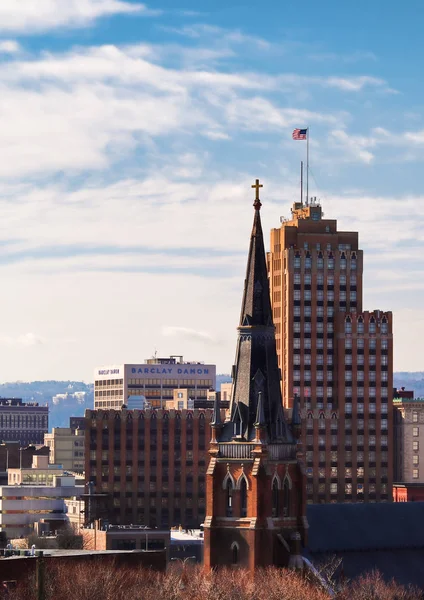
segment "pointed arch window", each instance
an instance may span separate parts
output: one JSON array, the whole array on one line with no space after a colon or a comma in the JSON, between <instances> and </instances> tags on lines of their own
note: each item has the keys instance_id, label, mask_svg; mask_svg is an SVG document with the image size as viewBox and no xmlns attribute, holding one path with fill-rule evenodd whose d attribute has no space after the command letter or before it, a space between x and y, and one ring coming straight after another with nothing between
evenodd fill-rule
<instances>
[{"instance_id":1,"label":"pointed arch window","mask_svg":"<svg viewBox=\"0 0 424 600\"><path fill-rule=\"evenodd\" d=\"M239 548L237 543L235 542L234 542L231 547L232 559L232 564L234 565L238 564L239 560Z\"/></svg>"},{"instance_id":2,"label":"pointed arch window","mask_svg":"<svg viewBox=\"0 0 424 600\"><path fill-rule=\"evenodd\" d=\"M240 483L240 511L241 517L246 517L247 515L247 484L245 478L243 478Z\"/></svg>"},{"instance_id":3,"label":"pointed arch window","mask_svg":"<svg viewBox=\"0 0 424 600\"><path fill-rule=\"evenodd\" d=\"M369 324L369 333L371 334L375 334L376 332L376 323L374 317L371 317Z\"/></svg>"},{"instance_id":4,"label":"pointed arch window","mask_svg":"<svg viewBox=\"0 0 424 600\"><path fill-rule=\"evenodd\" d=\"M352 325L350 317L347 317L345 321L345 333L349 333L349 335L352 331Z\"/></svg>"},{"instance_id":5,"label":"pointed arch window","mask_svg":"<svg viewBox=\"0 0 424 600\"><path fill-rule=\"evenodd\" d=\"M233 513L233 485L232 481L229 477L227 480L226 487L226 516L228 517L232 517Z\"/></svg>"},{"instance_id":6,"label":"pointed arch window","mask_svg":"<svg viewBox=\"0 0 424 600\"><path fill-rule=\"evenodd\" d=\"M360 333L364 333L364 322L362 317L359 317L358 319L357 328L357 332Z\"/></svg>"},{"instance_id":7,"label":"pointed arch window","mask_svg":"<svg viewBox=\"0 0 424 600\"><path fill-rule=\"evenodd\" d=\"M386 317L383 317L381 325L381 333L383 334L387 334L388 332L388 323Z\"/></svg>"},{"instance_id":8,"label":"pointed arch window","mask_svg":"<svg viewBox=\"0 0 424 600\"><path fill-rule=\"evenodd\" d=\"M289 483L286 478L284 482L283 489L283 516L286 517L290 516L290 488Z\"/></svg>"},{"instance_id":9,"label":"pointed arch window","mask_svg":"<svg viewBox=\"0 0 424 600\"><path fill-rule=\"evenodd\" d=\"M279 491L277 478L274 478L272 486L272 517L276 518L279 514Z\"/></svg>"}]
</instances>

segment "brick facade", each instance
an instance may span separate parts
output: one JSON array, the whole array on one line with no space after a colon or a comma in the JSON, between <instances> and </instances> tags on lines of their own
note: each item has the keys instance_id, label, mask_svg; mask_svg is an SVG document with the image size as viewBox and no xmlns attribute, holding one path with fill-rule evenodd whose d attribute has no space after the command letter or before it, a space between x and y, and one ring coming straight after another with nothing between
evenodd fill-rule
<instances>
[{"instance_id":1,"label":"brick facade","mask_svg":"<svg viewBox=\"0 0 424 600\"><path fill-rule=\"evenodd\" d=\"M363 311L363 254L358 245L358 232L339 231L335 220L324 220L321 206L314 201L310 205L293 204L291 219L284 219L280 228L272 230L268 267L279 364L282 372L283 405L290 411L295 393L300 396L302 423L302 441L305 447L307 482L308 503L337 502L390 501L393 478L393 460L391 439L393 434L392 400L393 364L392 312Z\"/></svg>"},{"instance_id":2,"label":"brick facade","mask_svg":"<svg viewBox=\"0 0 424 600\"><path fill-rule=\"evenodd\" d=\"M211 433L210 425L211 411L207 410L180 411L152 410L142 411L125 409L118 411L110 410L86 411L85 445L86 449L86 481L94 484L94 493L109 493L109 522L119 524L143 524L150 527L169 527L181 525L185 528L198 528L204 519L206 490L205 475L208 457L207 451Z\"/></svg>"}]
</instances>

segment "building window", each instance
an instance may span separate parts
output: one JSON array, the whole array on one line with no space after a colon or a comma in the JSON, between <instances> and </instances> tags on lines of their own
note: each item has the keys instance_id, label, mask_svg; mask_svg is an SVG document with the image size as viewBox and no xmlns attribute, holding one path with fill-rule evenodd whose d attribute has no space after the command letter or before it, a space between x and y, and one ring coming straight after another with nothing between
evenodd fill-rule
<instances>
[{"instance_id":1,"label":"building window","mask_svg":"<svg viewBox=\"0 0 424 600\"><path fill-rule=\"evenodd\" d=\"M413 427L413 437L418 437L419 435L419 428L417 427Z\"/></svg>"},{"instance_id":2,"label":"building window","mask_svg":"<svg viewBox=\"0 0 424 600\"><path fill-rule=\"evenodd\" d=\"M417 411L413 411L412 414L412 419L413 423L417 423L418 421L418 413Z\"/></svg>"},{"instance_id":3,"label":"building window","mask_svg":"<svg viewBox=\"0 0 424 600\"><path fill-rule=\"evenodd\" d=\"M418 479L419 477L419 470L417 469L413 469L413 477L414 479Z\"/></svg>"},{"instance_id":4,"label":"building window","mask_svg":"<svg viewBox=\"0 0 424 600\"><path fill-rule=\"evenodd\" d=\"M287 482L287 478L284 482L283 489L283 496L284 500L283 507L283 516L286 517L290 516L290 490L288 480Z\"/></svg>"},{"instance_id":5,"label":"building window","mask_svg":"<svg viewBox=\"0 0 424 600\"><path fill-rule=\"evenodd\" d=\"M240 485L240 501L241 513L241 517L246 517L247 515L247 486L246 481L243 476L243 478Z\"/></svg>"},{"instance_id":6,"label":"building window","mask_svg":"<svg viewBox=\"0 0 424 600\"><path fill-rule=\"evenodd\" d=\"M371 318L369 325L369 333L371 334L375 334L376 332L376 324L374 318Z\"/></svg>"},{"instance_id":7,"label":"building window","mask_svg":"<svg viewBox=\"0 0 424 600\"><path fill-rule=\"evenodd\" d=\"M414 455L413 458L413 464L414 466L418 466L419 462L419 457L418 455Z\"/></svg>"},{"instance_id":8,"label":"building window","mask_svg":"<svg viewBox=\"0 0 424 600\"><path fill-rule=\"evenodd\" d=\"M419 441L413 441L413 449L414 451L418 451L419 449Z\"/></svg>"},{"instance_id":9,"label":"building window","mask_svg":"<svg viewBox=\"0 0 424 600\"><path fill-rule=\"evenodd\" d=\"M278 483L276 478L275 477L273 482L272 489L272 515L274 518L278 517L279 513L279 494Z\"/></svg>"},{"instance_id":10,"label":"building window","mask_svg":"<svg viewBox=\"0 0 424 600\"><path fill-rule=\"evenodd\" d=\"M232 555L232 564L234 565L238 564L238 560L239 560L238 556L239 552L239 548L236 542L234 542L231 547Z\"/></svg>"},{"instance_id":11,"label":"building window","mask_svg":"<svg viewBox=\"0 0 424 600\"><path fill-rule=\"evenodd\" d=\"M229 477L227 482L226 489L226 516L228 517L232 517L232 503L233 487L232 482L230 478Z\"/></svg>"}]
</instances>

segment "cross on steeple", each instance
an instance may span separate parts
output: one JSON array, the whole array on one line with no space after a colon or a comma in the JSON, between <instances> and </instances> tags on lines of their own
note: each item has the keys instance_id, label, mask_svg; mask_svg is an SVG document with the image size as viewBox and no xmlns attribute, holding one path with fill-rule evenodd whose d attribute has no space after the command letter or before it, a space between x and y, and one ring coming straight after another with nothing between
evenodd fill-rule
<instances>
[{"instance_id":1,"label":"cross on steeple","mask_svg":"<svg viewBox=\"0 0 424 600\"><path fill-rule=\"evenodd\" d=\"M251 186L251 187L255 189L256 192L255 197L255 201L253 205L255 209L255 210L259 211L262 205L259 198L259 189L263 187L263 185L259 183L259 179L256 179L256 183Z\"/></svg>"}]
</instances>

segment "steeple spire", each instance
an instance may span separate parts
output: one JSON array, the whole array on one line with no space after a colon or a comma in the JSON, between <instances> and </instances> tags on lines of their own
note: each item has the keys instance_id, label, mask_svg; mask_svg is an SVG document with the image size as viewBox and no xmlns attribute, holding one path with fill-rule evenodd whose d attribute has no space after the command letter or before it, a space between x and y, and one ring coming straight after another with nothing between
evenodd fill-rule
<instances>
[{"instance_id":1,"label":"steeple spire","mask_svg":"<svg viewBox=\"0 0 424 600\"><path fill-rule=\"evenodd\" d=\"M249 251L240 321L240 325L257 325L272 326L272 312L270 298L267 268L260 214L260 209L262 205L259 198L259 188L263 187L257 178L256 184L251 186L256 190L255 201L253 205L255 209L254 220L251 234Z\"/></svg>"},{"instance_id":2,"label":"steeple spire","mask_svg":"<svg viewBox=\"0 0 424 600\"><path fill-rule=\"evenodd\" d=\"M261 202L259 196L259 190L262 186L257 179L253 186L255 190L254 217L249 249L244 289L238 333L238 338L230 414L232 423L242 421L242 438L251 441L255 438L256 422L264 429L268 440L281 439L281 435L277 435L277 422L282 413L282 403L280 383L280 372L276 353L275 332L272 316L266 258L260 215ZM230 428L224 427L221 435L226 436ZM286 441L293 442L289 432Z\"/></svg>"}]
</instances>

